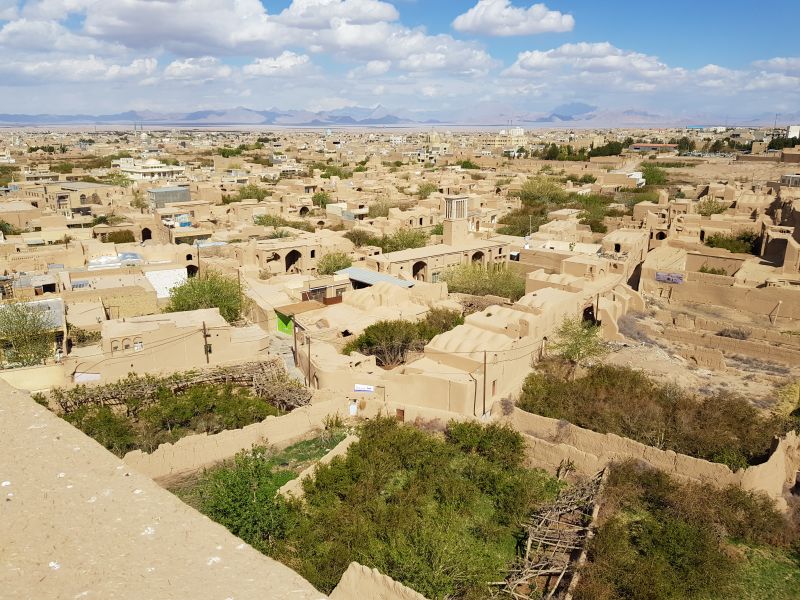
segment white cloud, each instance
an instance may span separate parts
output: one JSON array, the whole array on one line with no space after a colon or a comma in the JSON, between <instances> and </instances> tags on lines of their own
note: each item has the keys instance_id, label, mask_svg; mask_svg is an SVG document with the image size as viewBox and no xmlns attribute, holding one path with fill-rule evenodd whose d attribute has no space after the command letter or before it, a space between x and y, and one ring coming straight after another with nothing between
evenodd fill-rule
<instances>
[{"instance_id":1,"label":"white cloud","mask_svg":"<svg viewBox=\"0 0 800 600\"><path fill-rule=\"evenodd\" d=\"M289 7L284 10L276 17L276 21L297 27L318 29L326 26L334 19L343 19L352 23L361 24L394 21L400 17L397 10L392 4L378 0L294 0Z\"/></svg>"},{"instance_id":2,"label":"white cloud","mask_svg":"<svg viewBox=\"0 0 800 600\"><path fill-rule=\"evenodd\" d=\"M17 18L18 14L17 4L18 6L18 0L0 0L0 20L11 20Z\"/></svg>"},{"instance_id":3,"label":"white cloud","mask_svg":"<svg viewBox=\"0 0 800 600\"><path fill-rule=\"evenodd\" d=\"M54 51L80 53L119 53L123 50L121 46L110 44L96 40L90 37L76 34L57 22L48 20L31 20L23 18L6 23L0 30L0 45L18 51L22 50L27 51L50 52Z\"/></svg>"},{"instance_id":4,"label":"white cloud","mask_svg":"<svg viewBox=\"0 0 800 600\"><path fill-rule=\"evenodd\" d=\"M278 56L266 58L258 58L252 63L244 66L242 70L245 75L253 77L260 76L282 76L296 74L302 72L305 68L311 64L310 57L304 54L299 54L289 51L285 51Z\"/></svg>"},{"instance_id":5,"label":"white cloud","mask_svg":"<svg viewBox=\"0 0 800 600\"><path fill-rule=\"evenodd\" d=\"M118 64L109 62L96 56L91 55L85 58L59 58L27 62L23 60L7 60L0 63L0 73L10 79L25 83L116 81L146 77L154 73L157 67L157 60L153 58L138 58L127 64Z\"/></svg>"},{"instance_id":6,"label":"white cloud","mask_svg":"<svg viewBox=\"0 0 800 600\"><path fill-rule=\"evenodd\" d=\"M476 5L457 17L452 24L456 31L494 36L508 36L531 35L549 32L562 32L571 31L574 26L574 19L571 15L548 9L545 4L535 4L526 9L512 5L510 0L479 0Z\"/></svg>"},{"instance_id":7,"label":"white cloud","mask_svg":"<svg viewBox=\"0 0 800 600\"><path fill-rule=\"evenodd\" d=\"M391 61L385 60L372 60L364 64L349 71L347 77L350 79L357 79L375 77L385 74L390 70L392 65Z\"/></svg>"},{"instance_id":8,"label":"white cloud","mask_svg":"<svg viewBox=\"0 0 800 600\"><path fill-rule=\"evenodd\" d=\"M217 58L210 56L206 56L198 58L192 58L176 60L169 64L164 70L164 77L167 79L197 82L215 79L227 78L232 74L232 70L229 66L224 64Z\"/></svg>"},{"instance_id":9,"label":"white cloud","mask_svg":"<svg viewBox=\"0 0 800 600\"><path fill-rule=\"evenodd\" d=\"M766 71L783 73L788 74L800 75L800 57L776 57L766 60L755 61L753 65L758 68Z\"/></svg>"}]
</instances>

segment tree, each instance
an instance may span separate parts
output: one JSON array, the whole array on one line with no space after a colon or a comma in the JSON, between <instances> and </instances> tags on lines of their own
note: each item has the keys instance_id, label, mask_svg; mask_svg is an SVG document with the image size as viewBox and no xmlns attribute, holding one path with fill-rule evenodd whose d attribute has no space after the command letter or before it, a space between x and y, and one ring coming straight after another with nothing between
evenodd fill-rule
<instances>
[{"instance_id":1,"label":"tree","mask_svg":"<svg viewBox=\"0 0 800 600\"><path fill-rule=\"evenodd\" d=\"M149 202L145 199L143 194L141 190L138 189L133 191L133 198L130 204L132 208L138 209L141 212L149 208Z\"/></svg>"},{"instance_id":2,"label":"tree","mask_svg":"<svg viewBox=\"0 0 800 600\"><path fill-rule=\"evenodd\" d=\"M712 198L708 198L701 201L696 204L696 209L697 213L705 217L709 217L714 214L720 214L725 212L729 206Z\"/></svg>"},{"instance_id":3,"label":"tree","mask_svg":"<svg viewBox=\"0 0 800 600\"><path fill-rule=\"evenodd\" d=\"M322 256L318 262L318 273L321 275L331 275L342 269L345 269L352 266L352 260L345 252L333 252Z\"/></svg>"},{"instance_id":4,"label":"tree","mask_svg":"<svg viewBox=\"0 0 800 600\"><path fill-rule=\"evenodd\" d=\"M312 197L312 201L314 205L318 206L324 209L332 200L329 194L325 191L321 191L315 193Z\"/></svg>"},{"instance_id":5,"label":"tree","mask_svg":"<svg viewBox=\"0 0 800 600\"><path fill-rule=\"evenodd\" d=\"M571 319L567 318L562 323L557 331L557 339L549 347L559 355L574 364L579 365L590 359L599 357L606 353L606 346L599 334L600 327L584 321L578 318Z\"/></svg>"},{"instance_id":6,"label":"tree","mask_svg":"<svg viewBox=\"0 0 800 600\"><path fill-rule=\"evenodd\" d=\"M164 312L177 312L211 308L218 308L223 318L229 323L237 321L241 318L245 306L245 302L240 285L236 278L228 276L214 270L208 270L178 286L170 290L170 301Z\"/></svg>"},{"instance_id":7,"label":"tree","mask_svg":"<svg viewBox=\"0 0 800 600\"><path fill-rule=\"evenodd\" d=\"M3 220L0 220L0 232L5 236L13 235L17 235L21 232L11 224Z\"/></svg>"},{"instance_id":8,"label":"tree","mask_svg":"<svg viewBox=\"0 0 800 600\"><path fill-rule=\"evenodd\" d=\"M667 183L667 174L665 170L654 165L650 164L644 164L642 167L642 173L647 185L663 185Z\"/></svg>"},{"instance_id":9,"label":"tree","mask_svg":"<svg viewBox=\"0 0 800 600\"><path fill-rule=\"evenodd\" d=\"M0 339L6 344L5 357L8 362L29 366L40 364L53 353L53 325L48 313L48 309L41 304L21 302L13 302L0 307Z\"/></svg>"},{"instance_id":10,"label":"tree","mask_svg":"<svg viewBox=\"0 0 800 600\"><path fill-rule=\"evenodd\" d=\"M548 204L559 204L567 200L567 194L556 181L545 176L536 176L528 179L522 186L518 194L523 204L530 205L538 202L542 202Z\"/></svg>"},{"instance_id":11,"label":"tree","mask_svg":"<svg viewBox=\"0 0 800 600\"><path fill-rule=\"evenodd\" d=\"M261 202L265 197L272 195L270 191L256 185L250 184L240 187L237 196L239 201L247 199L255 199Z\"/></svg>"},{"instance_id":12,"label":"tree","mask_svg":"<svg viewBox=\"0 0 800 600\"><path fill-rule=\"evenodd\" d=\"M108 184L123 187L127 187L131 185L131 181L129 177L123 173L118 172L114 172L109 175L105 178Z\"/></svg>"},{"instance_id":13,"label":"tree","mask_svg":"<svg viewBox=\"0 0 800 600\"><path fill-rule=\"evenodd\" d=\"M346 345L343 352L347 354L353 351L375 356L378 364L384 367L393 367L404 363L408 352L412 350L421 350L425 344L419 336L417 324L410 321L400 320L393 320L389 321L380 321L369 326L360 334L356 340Z\"/></svg>"},{"instance_id":14,"label":"tree","mask_svg":"<svg viewBox=\"0 0 800 600\"><path fill-rule=\"evenodd\" d=\"M422 200L427 199L430 195L438 190L437 185L431 182L425 182L420 185L418 189L417 196Z\"/></svg>"}]
</instances>

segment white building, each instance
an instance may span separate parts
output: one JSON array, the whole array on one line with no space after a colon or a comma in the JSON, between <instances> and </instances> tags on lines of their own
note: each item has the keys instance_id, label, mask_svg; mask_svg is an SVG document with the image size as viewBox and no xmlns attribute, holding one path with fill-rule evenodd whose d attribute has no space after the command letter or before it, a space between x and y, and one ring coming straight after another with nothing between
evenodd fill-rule
<instances>
[{"instance_id":1,"label":"white building","mask_svg":"<svg viewBox=\"0 0 800 600\"><path fill-rule=\"evenodd\" d=\"M800 125L791 125L787 127L787 138L800 138Z\"/></svg>"},{"instance_id":2,"label":"white building","mask_svg":"<svg viewBox=\"0 0 800 600\"><path fill-rule=\"evenodd\" d=\"M130 158L123 158L112 163L112 166L117 167L122 173L126 175L132 180L137 181L161 179L173 179L185 172L185 167L179 166L166 165L155 159L149 159L145 161L140 161Z\"/></svg>"}]
</instances>

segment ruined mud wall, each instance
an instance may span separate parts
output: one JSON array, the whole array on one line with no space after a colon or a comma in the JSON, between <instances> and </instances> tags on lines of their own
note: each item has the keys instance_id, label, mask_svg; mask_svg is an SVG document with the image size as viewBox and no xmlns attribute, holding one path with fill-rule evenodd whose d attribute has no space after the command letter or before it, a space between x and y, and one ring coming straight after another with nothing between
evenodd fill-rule
<instances>
[{"instance_id":1,"label":"ruined mud wall","mask_svg":"<svg viewBox=\"0 0 800 600\"><path fill-rule=\"evenodd\" d=\"M792 431L781 439L770 457L765 463L734 472L724 465L676 453L670 450L662 450L613 434L602 434L578 427L567 422L536 415L515 408L507 420L513 427L525 435L527 447L527 456L531 463L553 472L565 461L571 461L578 473L593 475L611 462L629 459L643 460L652 466L679 478L721 486L740 485L745 489L764 492L783 505L783 492L786 485L792 483L800 467L800 437Z\"/></svg>"}]
</instances>

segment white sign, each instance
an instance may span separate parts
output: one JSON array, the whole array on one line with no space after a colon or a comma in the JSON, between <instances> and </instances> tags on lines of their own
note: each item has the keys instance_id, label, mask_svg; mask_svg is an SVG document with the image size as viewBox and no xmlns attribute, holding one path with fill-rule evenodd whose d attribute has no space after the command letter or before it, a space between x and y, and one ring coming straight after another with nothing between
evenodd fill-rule
<instances>
[{"instance_id":1,"label":"white sign","mask_svg":"<svg viewBox=\"0 0 800 600\"><path fill-rule=\"evenodd\" d=\"M355 384L354 388L354 392L364 392L373 393L375 390L375 386L362 384Z\"/></svg>"}]
</instances>

